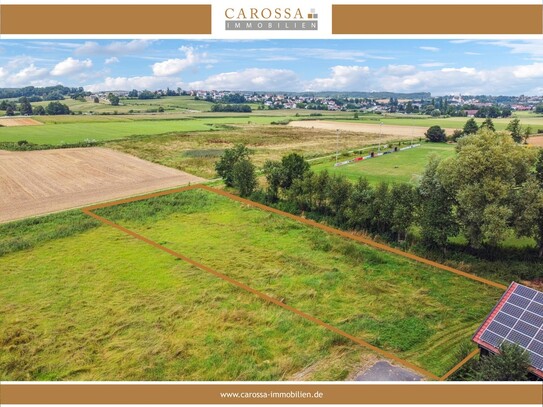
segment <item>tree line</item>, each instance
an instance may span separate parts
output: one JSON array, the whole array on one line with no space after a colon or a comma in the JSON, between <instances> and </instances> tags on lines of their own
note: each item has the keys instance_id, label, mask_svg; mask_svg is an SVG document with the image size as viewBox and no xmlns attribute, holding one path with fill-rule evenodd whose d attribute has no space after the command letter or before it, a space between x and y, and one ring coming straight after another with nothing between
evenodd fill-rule
<instances>
[{"instance_id":1,"label":"tree line","mask_svg":"<svg viewBox=\"0 0 543 407\"><path fill-rule=\"evenodd\" d=\"M18 111L20 115L61 115L72 114L69 108L67 105L57 101L53 101L44 107L45 106L39 105L33 107L30 102L26 97L21 97L19 105L12 101L4 101L0 102L0 110L5 111L6 116L14 116Z\"/></svg>"},{"instance_id":2,"label":"tree line","mask_svg":"<svg viewBox=\"0 0 543 407\"><path fill-rule=\"evenodd\" d=\"M267 161L262 170L266 181L265 186L259 187L256 169L250 159L251 151L241 144L227 150L215 167L228 187L238 188L240 195L344 229L363 232L396 242L404 241L413 226L418 230L417 242L429 249L446 252L451 237L464 236L470 248L497 247L510 237L531 237L537 242L540 257L543 256L543 150L537 151L515 143L508 133L500 133L484 128L475 134L462 137L456 145L457 155L446 159L431 158L417 185L402 183L379 183L373 186L363 176L353 183L343 176L324 171L317 173L313 172L303 157L295 153L285 156L279 161Z\"/></svg>"}]
</instances>

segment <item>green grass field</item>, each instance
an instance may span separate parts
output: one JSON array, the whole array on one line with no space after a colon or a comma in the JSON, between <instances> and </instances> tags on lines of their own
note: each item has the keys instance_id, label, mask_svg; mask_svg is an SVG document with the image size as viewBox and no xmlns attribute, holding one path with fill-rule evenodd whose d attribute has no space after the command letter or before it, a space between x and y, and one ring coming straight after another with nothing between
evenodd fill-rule
<instances>
[{"instance_id":1,"label":"green grass field","mask_svg":"<svg viewBox=\"0 0 543 407\"><path fill-rule=\"evenodd\" d=\"M469 343L470 337L502 293L498 289L394 255L377 250L276 215L265 212L208 192L196 190L98 210L98 214L163 245L320 319L409 361L437 375L443 375L459 361L457 353L461 345Z\"/></svg>"},{"instance_id":2,"label":"green grass field","mask_svg":"<svg viewBox=\"0 0 543 407\"><path fill-rule=\"evenodd\" d=\"M278 307L267 305L257 298L107 226L103 226L80 212L70 212L0 226L0 245L3 249L0 259L0 380L281 380L301 377L305 380L343 380L369 356L365 350L324 329Z\"/></svg>"},{"instance_id":3,"label":"green grass field","mask_svg":"<svg viewBox=\"0 0 543 407\"><path fill-rule=\"evenodd\" d=\"M157 111L161 106L167 112L197 111L206 112L211 110L212 103L200 100L195 100L190 96L178 96L174 97L163 97L159 99L149 99L145 100L135 99L121 99L119 106L113 106L109 103L102 102L98 103L91 101L82 102L74 99L65 99L60 102L69 106L70 111L87 113L91 112L100 113L108 112L110 113L117 112L121 114L130 112L139 113L145 113L151 111ZM50 101L43 102L34 102L31 106L36 106L40 105L45 107Z\"/></svg>"},{"instance_id":4,"label":"green grass field","mask_svg":"<svg viewBox=\"0 0 543 407\"><path fill-rule=\"evenodd\" d=\"M99 116L97 120L89 119L82 115L81 120L77 120L78 116L68 116L71 120L67 123L54 123L47 119L44 126L0 127L0 142L15 142L23 140L38 144L49 144L76 143L87 139L100 141L124 139L131 136L144 135L154 135L174 132L178 133L210 130L229 125L255 123L268 124L276 119L272 117L211 117L164 120L141 120L143 119L132 120L128 117L118 116L106 116L106 120Z\"/></svg>"},{"instance_id":5,"label":"green grass field","mask_svg":"<svg viewBox=\"0 0 543 407\"><path fill-rule=\"evenodd\" d=\"M361 177L365 177L369 182L374 184L380 182L405 182L416 183L422 174L429 159L434 154L441 158L445 158L453 155L455 146L453 145L441 143L423 143L420 147L416 147L412 149L382 156L367 160L337 167L334 166L336 160L329 160L313 165L312 169L317 172L326 170L333 174L341 174L354 181ZM345 160L345 157L340 157L340 161Z\"/></svg>"}]
</instances>

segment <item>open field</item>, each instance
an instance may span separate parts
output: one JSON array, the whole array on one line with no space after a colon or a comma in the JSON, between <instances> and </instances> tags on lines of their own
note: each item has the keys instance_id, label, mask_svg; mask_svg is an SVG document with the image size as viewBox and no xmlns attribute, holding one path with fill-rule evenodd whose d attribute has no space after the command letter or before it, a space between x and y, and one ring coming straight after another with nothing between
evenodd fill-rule
<instances>
[{"instance_id":1,"label":"open field","mask_svg":"<svg viewBox=\"0 0 543 407\"><path fill-rule=\"evenodd\" d=\"M231 129L207 132L195 132L183 134L172 134L157 136L148 136L107 143L107 147L128 153L149 161L179 169L204 178L212 178L216 177L214 166L224 150L238 143L246 144L254 153L252 160L259 167L268 159L276 160L289 153L294 152L301 154L308 158L336 153L337 144L337 136L335 131L323 130L277 125L268 126L255 124L251 125L237 125ZM380 138L378 134L342 132L340 142L340 149L344 151L375 144L380 139L384 142L398 139L398 137L384 136Z\"/></svg>"},{"instance_id":2,"label":"open field","mask_svg":"<svg viewBox=\"0 0 543 407\"><path fill-rule=\"evenodd\" d=\"M6 226L13 235L41 234L41 238L27 249L0 257L0 380L287 380L295 378L302 380L343 380L370 356L366 351L328 331L280 308L267 305L257 298L107 226L95 225L85 231L53 240L45 239L55 227L62 237L82 215L93 223L92 218L80 213L70 216L66 213L48 223L43 217L38 221L0 225L3 233ZM0 241L12 237L0 232Z\"/></svg>"},{"instance_id":3,"label":"open field","mask_svg":"<svg viewBox=\"0 0 543 407\"><path fill-rule=\"evenodd\" d=\"M161 107L167 112L198 111L210 111L212 103L200 100L194 100L194 98L189 96L177 96L175 97L165 97L158 99L149 99L145 100L135 99L121 99L119 106L113 106L108 102L102 101L98 104L91 101L82 102L74 99L65 99L60 102L65 104L69 107L71 111L87 113L92 112L98 113L111 112L126 113L130 112L139 113L144 113L152 111L156 111ZM45 101L32 103L33 107L40 105L45 107L50 102Z\"/></svg>"},{"instance_id":4,"label":"open field","mask_svg":"<svg viewBox=\"0 0 543 407\"><path fill-rule=\"evenodd\" d=\"M355 120L351 118L347 120L338 117L338 121L345 121L351 123L373 123L378 125L380 121L384 125L405 126L414 126L428 128L434 125L438 125L447 129L462 129L465 123L469 119L466 117L433 117L421 115L411 115L385 114L383 115L360 115L359 119ZM515 117L519 118L523 126L531 126L535 132L538 129L543 129L543 115L538 115L526 112L515 112L513 117L492 119L497 130L505 130L510 121ZM484 119L480 118L474 118L479 125L483 124Z\"/></svg>"},{"instance_id":5,"label":"open field","mask_svg":"<svg viewBox=\"0 0 543 407\"><path fill-rule=\"evenodd\" d=\"M331 121L294 121L289 123L289 126L308 128L354 132L379 134L392 136L404 139L410 137L417 139L425 137L425 133L428 129L428 127L422 127L401 125L379 124L372 124L353 122ZM448 135L453 133L454 129L446 129Z\"/></svg>"},{"instance_id":6,"label":"open field","mask_svg":"<svg viewBox=\"0 0 543 407\"><path fill-rule=\"evenodd\" d=\"M201 181L198 177L173 169L161 166L118 152L101 148L85 148L22 152L0 152L0 223L25 217L63 210L102 201L186 184Z\"/></svg>"},{"instance_id":7,"label":"open field","mask_svg":"<svg viewBox=\"0 0 543 407\"><path fill-rule=\"evenodd\" d=\"M371 159L353 163L338 167L334 167L335 160L331 160L311 166L314 171L319 171L326 170L333 174L341 174L354 181L361 177L366 178L370 183L387 182L407 182L416 183L422 174L429 159L434 154L441 158L445 158L453 155L456 146L442 143L423 143L420 147L385 155Z\"/></svg>"},{"instance_id":8,"label":"open field","mask_svg":"<svg viewBox=\"0 0 543 407\"><path fill-rule=\"evenodd\" d=\"M4 118L0 118L0 127L12 127L27 126L31 126L42 125L43 123L36 120L32 118L26 117L2 117Z\"/></svg>"},{"instance_id":9,"label":"open field","mask_svg":"<svg viewBox=\"0 0 543 407\"><path fill-rule=\"evenodd\" d=\"M290 219L255 208L206 191L193 190L95 210L97 214L165 247L228 276L285 304L394 354L440 377L462 359L458 354L459 347L469 342L470 336L487 314L501 294L501 290L456 274L429 266L340 237Z\"/></svg>"}]
</instances>

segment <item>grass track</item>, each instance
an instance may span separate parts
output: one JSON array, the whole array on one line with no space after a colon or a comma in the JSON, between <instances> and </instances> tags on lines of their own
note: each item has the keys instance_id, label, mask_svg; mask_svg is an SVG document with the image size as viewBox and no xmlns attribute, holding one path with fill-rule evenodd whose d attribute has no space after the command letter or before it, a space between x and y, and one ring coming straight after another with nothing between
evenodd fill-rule
<instances>
[{"instance_id":1,"label":"grass track","mask_svg":"<svg viewBox=\"0 0 543 407\"><path fill-rule=\"evenodd\" d=\"M457 363L455 352L464 341L469 341L469 335L458 338L457 332L469 333L475 330L500 295L500 290L346 240L284 218L255 209L203 191L189 191L178 194L97 210L97 213L178 252L305 312L410 361L438 375L442 375Z\"/></svg>"},{"instance_id":2,"label":"grass track","mask_svg":"<svg viewBox=\"0 0 543 407\"><path fill-rule=\"evenodd\" d=\"M338 167L334 167L335 161L329 161L312 166L313 170L318 172L323 170L327 170L332 174L341 174L354 181L361 177L365 177L370 183L387 182L407 182L416 183L423 172L425 167L429 160L430 156L434 154L442 158L444 158L454 155L454 145L450 145L441 143L423 143L420 147L367 160Z\"/></svg>"}]
</instances>

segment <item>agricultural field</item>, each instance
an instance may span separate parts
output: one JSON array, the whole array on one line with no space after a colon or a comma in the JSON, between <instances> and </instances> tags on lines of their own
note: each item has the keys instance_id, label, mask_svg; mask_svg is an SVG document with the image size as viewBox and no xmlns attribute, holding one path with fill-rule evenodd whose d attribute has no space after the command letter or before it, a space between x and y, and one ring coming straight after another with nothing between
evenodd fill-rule
<instances>
[{"instance_id":1,"label":"agricultural field","mask_svg":"<svg viewBox=\"0 0 543 407\"><path fill-rule=\"evenodd\" d=\"M0 216L0 222L8 221L77 207L96 202L118 198L203 181L201 178L170 168L151 163L123 153L102 148L76 148L74 149L57 149L41 151L8 152L0 150Z\"/></svg>"},{"instance_id":2,"label":"agricultural field","mask_svg":"<svg viewBox=\"0 0 543 407\"><path fill-rule=\"evenodd\" d=\"M215 164L225 149L239 143L247 145L254 153L251 158L257 166L262 166L267 159L276 160L289 153L294 152L304 155L307 159L334 154L338 146L338 139L335 131L306 128L296 128L289 126L275 125L245 124L215 131L167 134L158 136L147 136L109 142L104 146L150 161L175 168L204 178L211 179L216 177ZM375 144L380 140L384 142L398 141L396 136L385 136L381 137L377 134L367 133L342 132L339 144L340 151L347 151Z\"/></svg>"},{"instance_id":3,"label":"agricultural field","mask_svg":"<svg viewBox=\"0 0 543 407\"><path fill-rule=\"evenodd\" d=\"M459 351L469 344L471 335L499 297L502 290L464 277L379 250L272 213L267 212L210 192L198 189L95 210L96 214L229 277L354 336L370 343L438 376L442 376L463 358Z\"/></svg>"},{"instance_id":4,"label":"agricultural field","mask_svg":"<svg viewBox=\"0 0 543 407\"><path fill-rule=\"evenodd\" d=\"M462 129L468 118L464 117L449 117L445 118L439 117L436 118L422 115L401 115L388 114L384 115L360 115L358 119L339 119L339 121L344 121L350 123L369 123L378 124L382 121L383 125L406 126L415 126L428 128L432 126L437 125L447 129ZM523 126L531 126L533 130L543 129L543 115L537 115L533 113L525 112L515 112L513 117L492 119L497 130L505 130L510 121L515 117L519 118ZM476 118L475 119L479 126L483 123L484 119Z\"/></svg>"},{"instance_id":5,"label":"agricultural field","mask_svg":"<svg viewBox=\"0 0 543 407\"><path fill-rule=\"evenodd\" d=\"M455 154L455 145L440 143L426 143L422 142L421 146L407 150L385 155L371 159L357 162L337 167L334 166L336 160L329 160L313 165L312 169L317 172L326 170L332 174L341 174L354 181L361 177L365 178L371 183L375 184L382 181L387 182L407 182L416 184L422 174L432 154L444 159ZM340 162L347 157L339 157ZM351 157L361 156L358 154ZM376 147L373 151L377 151Z\"/></svg>"},{"instance_id":6,"label":"agricultural field","mask_svg":"<svg viewBox=\"0 0 543 407\"><path fill-rule=\"evenodd\" d=\"M0 299L0 380L290 380L342 380L373 356L363 349L324 329L278 307L271 306L241 290L107 226L103 226L80 212L66 212L58 215L0 225Z\"/></svg>"},{"instance_id":7,"label":"agricultural field","mask_svg":"<svg viewBox=\"0 0 543 407\"><path fill-rule=\"evenodd\" d=\"M194 98L189 96L177 96L175 97L163 97L159 99L148 99L144 100L136 99L121 99L119 106L113 106L108 102L102 101L98 104L91 101L82 102L78 100L70 99L65 99L60 102L67 105L72 112L92 113L111 113L116 112L120 114L127 113L138 113L157 112L159 108L163 108L165 112L175 112L192 111L203 112L210 111L212 103L200 100L194 100ZM33 107L41 105L45 107L50 101L32 103Z\"/></svg>"}]
</instances>

